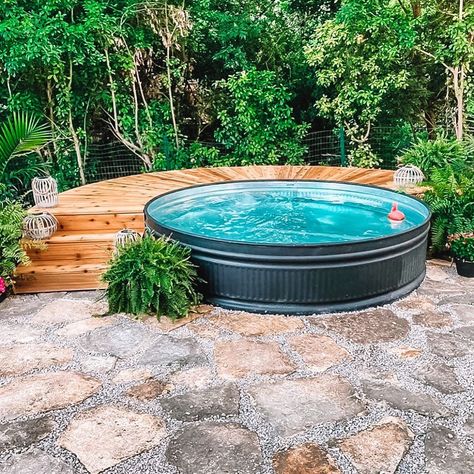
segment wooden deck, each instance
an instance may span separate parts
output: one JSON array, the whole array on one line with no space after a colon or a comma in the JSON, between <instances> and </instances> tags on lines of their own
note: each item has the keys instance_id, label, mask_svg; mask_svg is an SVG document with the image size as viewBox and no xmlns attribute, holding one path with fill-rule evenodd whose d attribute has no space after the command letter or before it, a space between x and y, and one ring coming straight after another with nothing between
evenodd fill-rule
<instances>
[{"instance_id":1,"label":"wooden deck","mask_svg":"<svg viewBox=\"0 0 474 474\"><path fill-rule=\"evenodd\" d=\"M310 179L344 181L392 187L393 172L384 170L368 170L356 168L346 168L310 166L251 166L230 168L204 168L153 173L130 176L91 184L67 191L60 195L58 206L49 210L57 217L59 224L58 232L47 242L48 247L45 251L34 250L29 252L32 263L28 266L19 268L17 272L15 293L24 293L96 289L101 287L100 277L111 254L115 232L123 228L128 228L143 232L143 209L146 202L156 196L169 191L198 184L237 180L262 179Z\"/></svg>"}]
</instances>

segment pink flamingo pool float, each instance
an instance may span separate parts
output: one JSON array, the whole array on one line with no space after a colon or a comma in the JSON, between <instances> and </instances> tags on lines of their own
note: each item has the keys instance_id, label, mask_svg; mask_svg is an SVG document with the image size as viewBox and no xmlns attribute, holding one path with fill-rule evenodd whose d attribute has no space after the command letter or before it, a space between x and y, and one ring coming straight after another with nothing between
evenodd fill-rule
<instances>
[{"instance_id":1,"label":"pink flamingo pool float","mask_svg":"<svg viewBox=\"0 0 474 474\"><path fill-rule=\"evenodd\" d=\"M398 203L394 202L391 209L390 213L388 214L388 218L393 221L399 222L404 220L406 215L402 212L398 210Z\"/></svg>"}]
</instances>

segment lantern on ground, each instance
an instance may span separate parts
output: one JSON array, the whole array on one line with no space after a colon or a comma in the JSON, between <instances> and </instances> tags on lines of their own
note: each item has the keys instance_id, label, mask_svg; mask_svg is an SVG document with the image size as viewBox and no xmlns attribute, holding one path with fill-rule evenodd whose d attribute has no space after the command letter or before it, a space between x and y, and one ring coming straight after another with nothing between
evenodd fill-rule
<instances>
[{"instance_id":1,"label":"lantern on ground","mask_svg":"<svg viewBox=\"0 0 474 474\"><path fill-rule=\"evenodd\" d=\"M43 211L41 212L34 212L26 216L23 223L23 233L25 237L34 240L47 240L52 236L57 229L58 223L55 217L47 211Z\"/></svg>"},{"instance_id":2,"label":"lantern on ground","mask_svg":"<svg viewBox=\"0 0 474 474\"><path fill-rule=\"evenodd\" d=\"M44 177L37 177L33 178L32 183L32 188L35 205L38 207L47 208L56 206L58 202L58 192L57 183L55 179L50 176Z\"/></svg>"},{"instance_id":3,"label":"lantern on ground","mask_svg":"<svg viewBox=\"0 0 474 474\"><path fill-rule=\"evenodd\" d=\"M395 171L393 180L395 185L399 187L408 187L415 186L423 181L425 177L421 169L413 165L407 165L400 168Z\"/></svg>"}]
</instances>

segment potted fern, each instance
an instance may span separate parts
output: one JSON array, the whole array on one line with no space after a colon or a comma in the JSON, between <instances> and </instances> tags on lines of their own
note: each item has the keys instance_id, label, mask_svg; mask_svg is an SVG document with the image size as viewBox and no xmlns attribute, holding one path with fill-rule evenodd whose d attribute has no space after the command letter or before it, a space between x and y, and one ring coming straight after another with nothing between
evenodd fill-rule
<instances>
[{"instance_id":1,"label":"potted fern","mask_svg":"<svg viewBox=\"0 0 474 474\"><path fill-rule=\"evenodd\" d=\"M451 253L454 257L458 274L465 277L474 278L474 231L467 232L449 235L448 243Z\"/></svg>"},{"instance_id":2,"label":"potted fern","mask_svg":"<svg viewBox=\"0 0 474 474\"><path fill-rule=\"evenodd\" d=\"M146 236L141 239L123 244L118 247L102 279L108 284L106 292L110 313L124 312L135 315L152 314L158 317L165 315L173 319L186 316L192 308L200 302L200 296L195 289L198 279L195 267L190 261L190 250L177 243L165 238L156 239L151 236Z\"/></svg>"}]
</instances>

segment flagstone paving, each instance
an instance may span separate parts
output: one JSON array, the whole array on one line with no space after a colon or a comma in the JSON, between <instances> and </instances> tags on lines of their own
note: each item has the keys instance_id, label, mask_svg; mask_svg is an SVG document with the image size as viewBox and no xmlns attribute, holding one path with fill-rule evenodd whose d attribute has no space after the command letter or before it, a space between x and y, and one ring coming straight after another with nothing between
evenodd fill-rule
<instances>
[{"instance_id":1,"label":"flagstone paving","mask_svg":"<svg viewBox=\"0 0 474 474\"><path fill-rule=\"evenodd\" d=\"M414 438L414 434L409 429L406 423L402 419L391 417L383 419L374 426L367 430L362 431L341 441L339 445L343 453L347 455L360 474L365 474L396 471L398 464L409 448Z\"/></svg>"},{"instance_id":2,"label":"flagstone paving","mask_svg":"<svg viewBox=\"0 0 474 474\"><path fill-rule=\"evenodd\" d=\"M59 293L11 297L0 304L0 474L256 474L360 474L393 473L461 474L474 472L474 281L457 276L454 268L439 262L428 262L427 277L419 289L406 298L386 306L351 313L293 317L233 312L206 306L174 325L170 319L137 321L125 315L99 316L107 310L101 292Z\"/></svg>"}]
</instances>

